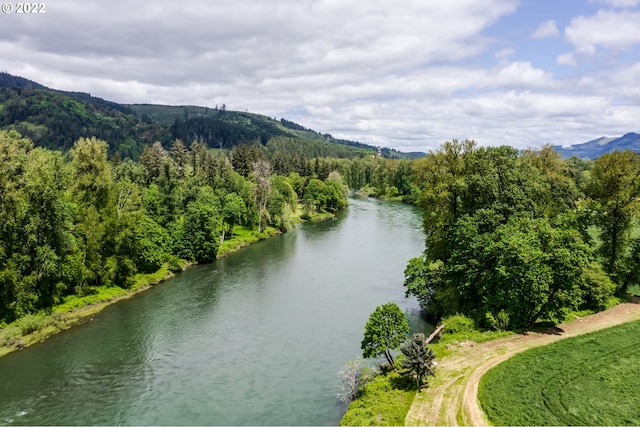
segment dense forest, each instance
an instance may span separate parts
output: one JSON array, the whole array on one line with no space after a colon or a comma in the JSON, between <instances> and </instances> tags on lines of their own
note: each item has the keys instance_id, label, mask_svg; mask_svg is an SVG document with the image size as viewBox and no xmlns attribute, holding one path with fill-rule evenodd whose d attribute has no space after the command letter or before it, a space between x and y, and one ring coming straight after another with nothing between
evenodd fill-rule
<instances>
[{"instance_id":1,"label":"dense forest","mask_svg":"<svg viewBox=\"0 0 640 427\"><path fill-rule=\"evenodd\" d=\"M638 220L640 209L640 154L629 151L608 153L593 161L574 159L563 160L551 146L522 152L510 147L478 147L471 141L444 143L440 150L414 162L414 181L421 189L419 204L424 210L424 227L426 234L426 249L423 256L412 259L406 269L407 294L416 296L423 307L435 318L462 313L473 319L477 326L501 330L528 329L541 320L562 321L568 312L583 309L602 309L613 295L624 295L631 286L637 286L640 280L640 236Z\"/></svg>"},{"instance_id":2,"label":"dense forest","mask_svg":"<svg viewBox=\"0 0 640 427\"><path fill-rule=\"evenodd\" d=\"M335 138L329 134L321 134L283 118L279 120L252 113L226 110L226 106L212 108L189 106L172 106L141 104L123 105L92 96L86 93L53 90L32 81L5 73L0 73L0 129L15 130L32 140L35 146L68 151L78 139L94 137L108 142L108 155L116 154L123 158L139 159L144 146L158 141L167 148L176 138L189 142L197 140L210 148L229 150L237 145L258 143L264 146L274 146L271 155L277 151L293 154L301 154L308 160L315 157L327 157L346 158L365 157L376 153L378 148L363 143ZM402 153L394 149L383 148L382 156L386 158L416 158L424 153Z\"/></svg>"},{"instance_id":3,"label":"dense forest","mask_svg":"<svg viewBox=\"0 0 640 427\"><path fill-rule=\"evenodd\" d=\"M295 216L310 217L322 211L334 212L346 206L346 188L365 188L369 194L410 200L418 193L411 184L411 161L367 157L350 159L318 158L307 161L303 155L278 154L269 158L269 149L261 144L237 145L229 152L207 149L206 145L196 140L188 146L178 139L166 148L158 142L144 147L138 161L108 155L108 143L96 138L79 138L68 152L35 147L32 141L15 131L0 131L0 296L0 324L53 306L69 295L92 294L98 287L127 286L135 274L153 272L166 265L175 270L182 268L183 260L200 263L213 261L222 242L232 237L238 225L259 232L269 227L285 231L293 227Z\"/></svg>"}]
</instances>

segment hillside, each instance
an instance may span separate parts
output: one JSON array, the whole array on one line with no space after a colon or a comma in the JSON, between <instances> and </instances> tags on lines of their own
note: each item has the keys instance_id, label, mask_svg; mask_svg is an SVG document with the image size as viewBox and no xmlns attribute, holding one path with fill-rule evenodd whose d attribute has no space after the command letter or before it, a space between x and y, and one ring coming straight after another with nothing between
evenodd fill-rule
<instances>
[{"instance_id":1,"label":"hillside","mask_svg":"<svg viewBox=\"0 0 640 427\"><path fill-rule=\"evenodd\" d=\"M603 154L615 151L622 151L627 149L636 152L640 152L640 134L634 133L628 133L620 137L601 137L587 142L566 147L558 146L554 146L554 149L560 153L564 157L569 157L574 156L587 159L595 159Z\"/></svg>"},{"instance_id":2,"label":"hillside","mask_svg":"<svg viewBox=\"0 0 640 427\"><path fill-rule=\"evenodd\" d=\"M376 153L377 147L357 142L333 138L330 134L321 134L285 119L278 121L267 116L246 112L228 111L224 106L220 109L194 106L171 106L144 104L124 105L98 98L82 92L67 92L52 89L33 81L6 73L0 73L0 129L14 129L32 139L36 145L54 149L69 150L78 138L94 136L109 142L109 153L135 158L140 155L144 146L159 141L167 147L174 139L182 139L187 145L196 139L205 142L209 148L229 149L236 145L244 143L258 143L269 148L294 155L302 155L306 157L360 157ZM404 153L391 149L382 149L383 157L400 158L422 157L423 153Z\"/></svg>"},{"instance_id":3,"label":"hillside","mask_svg":"<svg viewBox=\"0 0 640 427\"><path fill-rule=\"evenodd\" d=\"M314 156L350 157L354 155L365 155L377 152L377 147L350 140L338 139L329 134L322 134L296 123L283 118L278 120L259 114L226 110L225 106L213 108L193 106L175 106L144 104L131 104L126 107L139 114L150 118L162 125L169 126L173 137L189 141L199 137L212 148L229 148L241 141L258 141L264 145L272 138L281 137L298 142L303 141L316 147ZM424 153L403 153L394 149L382 148L382 157L393 158L415 158L424 156ZM318 149L319 143L344 145L352 148L330 148ZM299 149L291 147L297 154Z\"/></svg>"}]
</instances>

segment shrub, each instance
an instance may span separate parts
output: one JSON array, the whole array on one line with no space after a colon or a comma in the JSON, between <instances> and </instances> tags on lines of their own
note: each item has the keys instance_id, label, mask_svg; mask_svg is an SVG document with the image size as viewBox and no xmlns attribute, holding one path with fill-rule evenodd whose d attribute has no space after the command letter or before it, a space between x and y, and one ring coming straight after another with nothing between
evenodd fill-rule
<instances>
[{"instance_id":1,"label":"shrub","mask_svg":"<svg viewBox=\"0 0 640 427\"><path fill-rule=\"evenodd\" d=\"M485 320L488 326L497 331L504 331L508 330L509 324L509 316L504 310L500 310L496 316L491 313L487 312L485 315Z\"/></svg>"},{"instance_id":2,"label":"shrub","mask_svg":"<svg viewBox=\"0 0 640 427\"><path fill-rule=\"evenodd\" d=\"M462 314L457 314L449 316L442 319L442 323L446 325L442 333L443 336L456 334L461 333L470 333L476 331L474 321L470 318Z\"/></svg>"},{"instance_id":3,"label":"shrub","mask_svg":"<svg viewBox=\"0 0 640 427\"><path fill-rule=\"evenodd\" d=\"M26 335L37 331L41 329L45 326L44 317L40 315L33 315L29 314L20 319L17 324L19 330L22 335Z\"/></svg>"}]
</instances>

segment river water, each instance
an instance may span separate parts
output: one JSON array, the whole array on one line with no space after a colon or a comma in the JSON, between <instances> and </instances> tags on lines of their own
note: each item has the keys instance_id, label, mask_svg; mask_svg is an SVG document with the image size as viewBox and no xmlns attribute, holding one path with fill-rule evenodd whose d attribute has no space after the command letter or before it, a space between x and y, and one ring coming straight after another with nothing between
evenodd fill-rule
<instances>
[{"instance_id":1,"label":"river water","mask_svg":"<svg viewBox=\"0 0 640 427\"><path fill-rule=\"evenodd\" d=\"M128 300L109 306L87 323L57 335L44 342L0 358L0 424L69 425L337 425L346 408L335 396L340 382L337 372L345 362L358 356L365 323L376 306L393 300L407 312L413 332L429 332L432 328L422 320L416 301L404 299L403 270L409 258L419 255L424 246L420 210L408 205L356 198L335 220L303 224L295 231L255 244L212 264L193 267L171 279Z\"/></svg>"}]
</instances>

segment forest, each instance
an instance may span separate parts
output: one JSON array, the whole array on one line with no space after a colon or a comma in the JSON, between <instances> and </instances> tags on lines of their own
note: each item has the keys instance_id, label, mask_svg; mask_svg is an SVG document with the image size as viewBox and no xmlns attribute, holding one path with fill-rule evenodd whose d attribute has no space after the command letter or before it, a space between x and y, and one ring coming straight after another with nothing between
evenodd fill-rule
<instances>
[{"instance_id":1,"label":"forest","mask_svg":"<svg viewBox=\"0 0 640 427\"><path fill-rule=\"evenodd\" d=\"M289 231L299 217L308 218L323 212L335 212L347 205L347 188L364 189L371 195L412 202L418 191L411 183L411 161L369 157L348 159L320 158L307 159L301 152L295 155L282 152L272 155L267 144L236 145L230 152L210 149L202 141L194 140L188 146L178 138L167 148L159 142L145 146L138 160L108 154L108 143L97 138L79 138L68 152L36 147L31 140L13 130L0 132L0 294L0 326L25 315L48 310L71 295L90 295L99 289L130 286L136 273L152 273L163 267L176 271L182 269L184 262L205 263L216 259L219 247L239 229L261 233L267 230Z\"/></svg>"},{"instance_id":2,"label":"forest","mask_svg":"<svg viewBox=\"0 0 640 427\"><path fill-rule=\"evenodd\" d=\"M478 327L497 330L529 330L537 321L561 322L570 311L597 310L607 307L614 296L623 296L640 282L640 231L638 220L640 207L640 154L626 150L605 154L593 161L571 158L564 161L551 146L521 152L511 147L477 147L473 141L447 141L438 151L413 162L414 182L421 190L417 203L424 209L425 253L411 260L406 269L406 295L414 295L431 316L437 319L459 313L467 315Z\"/></svg>"},{"instance_id":3,"label":"forest","mask_svg":"<svg viewBox=\"0 0 640 427\"><path fill-rule=\"evenodd\" d=\"M329 134L321 134L283 118L279 120L258 114L227 110L225 106L212 108L189 106L172 106L143 104L123 105L97 98L85 93L56 91L27 80L0 72L0 129L15 130L32 140L35 146L68 151L79 137L94 136L108 143L108 154L136 160L142 153L143 147L157 141L168 147L176 139L190 142L197 139L211 148L230 149L237 145L258 143L264 146L268 146L270 141L279 140L278 144L267 147L272 156L276 151L292 154L302 153L307 159L315 157L360 158L377 153L377 148L363 143L335 138ZM402 153L394 149L384 148L381 152L385 158L414 158L425 154L421 153Z\"/></svg>"}]
</instances>

